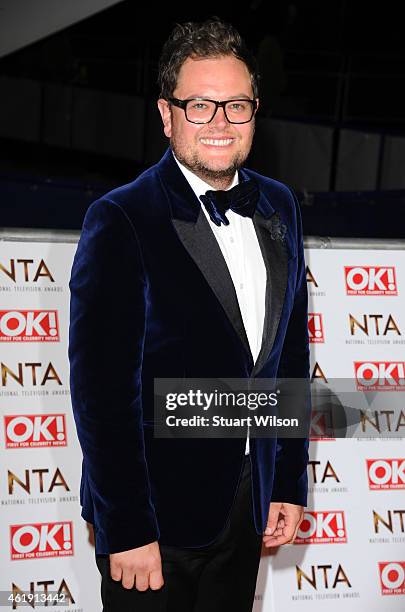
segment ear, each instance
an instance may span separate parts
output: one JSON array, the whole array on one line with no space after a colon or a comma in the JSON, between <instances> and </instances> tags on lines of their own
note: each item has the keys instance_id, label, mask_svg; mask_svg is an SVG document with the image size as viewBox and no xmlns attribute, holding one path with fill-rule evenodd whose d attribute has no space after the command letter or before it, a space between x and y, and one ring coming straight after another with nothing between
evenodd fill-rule
<instances>
[{"instance_id":1,"label":"ear","mask_svg":"<svg viewBox=\"0 0 405 612\"><path fill-rule=\"evenodd\" d=\"M172 131L172 126L171 111L169 103L164 98L160 98L157 103L158 107L162 120L164 128L164 134L170 139Z\"/></svg>"},{"instance_id":2,"label":"ear","mask_svg":"<svg viewBox=\"0 0 405 612\"><path fill-rule=\"evenodd\" d=\"M257 105L256 106L256 113L259 107L259 98L256 98Z\"/></svg>"}]
</instances>

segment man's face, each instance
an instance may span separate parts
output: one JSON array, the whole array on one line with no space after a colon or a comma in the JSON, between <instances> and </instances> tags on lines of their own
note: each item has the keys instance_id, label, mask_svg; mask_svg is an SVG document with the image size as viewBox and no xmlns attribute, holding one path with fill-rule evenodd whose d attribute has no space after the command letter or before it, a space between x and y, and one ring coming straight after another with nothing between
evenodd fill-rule
<instances>
[{"instance_id":1,"label":"man's face","mask_svg":"<svg viewBox=\"0 0 405 612\"><path fill-rule=\"evenodd\" d=\"M165 135L170 138L172 148L178 160L208 183L228 183L232 178L236 169L242 166L250 151L254 130L254 120L244 124L232 124L227 121L223 108L218 108L213 120L206 124L194 124L187 121L183 109L170 105L161 98L158 103L164 126ZM201 97L220 101L239 98L253 99L253 94L250 76L245 64L233 56L222 56L217 58L203 59L188 58L181 67L173 97L183 100L191 98Z\"/></svg>"}]
</instances>

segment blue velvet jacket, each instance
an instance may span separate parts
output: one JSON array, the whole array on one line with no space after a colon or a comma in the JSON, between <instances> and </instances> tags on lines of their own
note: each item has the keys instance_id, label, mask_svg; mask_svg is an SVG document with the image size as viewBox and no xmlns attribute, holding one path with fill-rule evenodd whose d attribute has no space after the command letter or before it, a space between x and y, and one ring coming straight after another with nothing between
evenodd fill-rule
<instances>
[{"instance_id":1,"label":"blue velvet jacket","mask_svg":"<svg viewBox=\"0 0 405 612\"><path fill-rule=\"evenodd\" d=\"M213 233L197 199L168 148L162 159L131 183L119 187L92 203L86 214L72 268L69 286L71 292L69 342L70 380L73 412L83 456L80 496L83 518L94 525L97 554L105 554L128 550L154 541L184 547L200 547L213 541L225 525L236 491L245 452L245 439L160 439L153 436L153 378L211 378L288 377L309 378L309 355L307 324L307 293L300 212L296 197L286 185L243 168L242 178L253 178L260 186L260 197L253 220L267 271L265 318L261 351L254 365L231 277ZM265 529L270 500L306 505L308 448L308 439L250 439L255 526L259 534Z\"/></svg>"}]
</instances>

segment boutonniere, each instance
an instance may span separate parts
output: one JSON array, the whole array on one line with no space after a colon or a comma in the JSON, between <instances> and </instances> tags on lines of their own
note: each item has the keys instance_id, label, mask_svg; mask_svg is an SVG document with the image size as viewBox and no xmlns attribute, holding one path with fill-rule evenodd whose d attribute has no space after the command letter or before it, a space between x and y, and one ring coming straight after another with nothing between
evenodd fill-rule
<instances>
[{"instance_id":1,"label":"boutonniere","mask_svg":"<svg viewBox=\"0 0 405 612\"><path fill-rule=\"evenodd\" d=\"M285 237L287 230L287 226L282 222L280 217L278 213L276 213L271 220L270 231L270 235L273 240L278 240L284 242Z\"/></svg>"}]
</instances>

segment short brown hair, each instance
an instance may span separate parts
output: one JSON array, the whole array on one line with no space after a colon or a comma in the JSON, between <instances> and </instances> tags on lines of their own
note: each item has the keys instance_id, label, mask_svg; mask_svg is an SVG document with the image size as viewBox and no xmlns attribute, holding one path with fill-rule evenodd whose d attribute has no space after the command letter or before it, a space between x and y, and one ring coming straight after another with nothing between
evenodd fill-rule
<instances>
[{"instance_id":1,"label":"short brown hair","mask_svg":"<svg viewBox=\"0 0 405 612\"><path fill-rule=\"evenodd\" d=\"M182 65L189 57L209 58L232 55L244 62L248 69L251 79L254 98L258 97L258 77L255 58L248 49L239 33L232 25L221 20L217 16L200 23L188 22L176 25L164 45L159 59L158 82L160 89L160 97L166 99L171 98L176 87L179 73Z\"/></svg>"}]
</instances>

